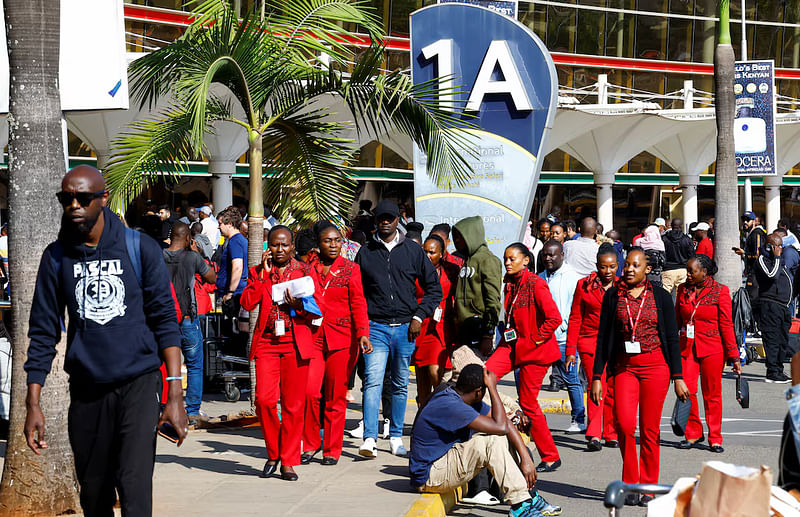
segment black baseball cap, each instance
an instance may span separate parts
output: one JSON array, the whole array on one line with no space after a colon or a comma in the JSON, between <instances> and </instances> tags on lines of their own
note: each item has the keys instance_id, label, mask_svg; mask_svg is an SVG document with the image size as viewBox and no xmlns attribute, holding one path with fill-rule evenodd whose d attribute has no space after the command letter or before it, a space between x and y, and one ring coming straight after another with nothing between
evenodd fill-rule
<instances>
[{"instance_id":1,"label":"black baseball cap","mask_svg":"<svg viewBox=\"0 0 800 517\"><path fill-rule=\"evenodd\" d=\"M397 205L394 201L388 200L381 200L374 211L376 218L378 218L383 215L390 215L394 218L399 217L399 210Z\"/></svg>"}]
</instances>

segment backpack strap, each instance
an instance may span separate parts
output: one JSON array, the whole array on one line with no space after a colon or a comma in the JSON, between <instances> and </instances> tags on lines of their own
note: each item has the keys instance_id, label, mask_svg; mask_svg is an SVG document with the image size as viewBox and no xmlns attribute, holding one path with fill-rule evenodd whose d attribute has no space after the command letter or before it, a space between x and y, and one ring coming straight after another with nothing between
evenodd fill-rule
<instances>
[{"instance_id":1,"label":"backpack strap","mask_svg":"<svg viewBox=\"0 0 800 517\"><path fill-rule=\"evenodd\" d=\"M142 277L143 279L142 271L140 238L141 236L138 231L125 227L125 236L127 251L132 264L140 287L142 287Z\"/></svg>"}]
</instances>

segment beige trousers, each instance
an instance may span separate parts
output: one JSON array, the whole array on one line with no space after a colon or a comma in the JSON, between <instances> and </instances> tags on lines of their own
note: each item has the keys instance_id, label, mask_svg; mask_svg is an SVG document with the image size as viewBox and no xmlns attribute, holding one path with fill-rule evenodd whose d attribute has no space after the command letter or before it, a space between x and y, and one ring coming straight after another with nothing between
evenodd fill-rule
<instances>
[{"instance_id":1,"label":"beige trousers","mask_svg":"<svg viewBox=\"0 0 800 517\"><path fill-rule=\"evenodd\" d=\"M444 493L464 484L474 478L483 468L488 467L501 489L505 502L512 505L520 503L531 498L526 481L510 449L510 443L505 436L481 434L475 434L469 441L454 445L447 453L432 464L428 480L419 491L433 493Z\"/></svg>"},{"instance_id":2,"label":"beige trousers","mask_svg":"<svg viewBox=\"0 0 800 517\"><path fill-rule=\"evenodd\" d=\"M684 268L661 272L663 288L668 292L671 293L680 285L686 282L687 278L687 270Z\"/></svg>"}]
</instances>

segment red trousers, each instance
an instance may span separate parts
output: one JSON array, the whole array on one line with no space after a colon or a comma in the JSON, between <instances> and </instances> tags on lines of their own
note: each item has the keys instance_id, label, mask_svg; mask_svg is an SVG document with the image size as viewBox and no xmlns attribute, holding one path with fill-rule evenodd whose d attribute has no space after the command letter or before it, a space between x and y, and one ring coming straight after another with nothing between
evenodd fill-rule
<instances>
[{"instance_id":1,"label":"red trousers","mask_svg":"<svg viewBox=\"0 0 800 517\"><path fill-rule=\"evenodd\" d=\"M621 353L615 369L614 381L615 403L615 414L623 464L622 482L627 483L658 483L660 455L660 428L662 409L669 386L670 378L669 370L661 350L657 349L651 352L630 355ZM640 458L637 457L635 432L637 425L637 407L639 412L640 444Z\"/></svg>"},{"instance_id":2,"label":"red trousers","mask_svg":"<svg viewBox=\"0 0 800 517\"><path fill-rule=\"evenodd\" d=\"M294 466L300 464L300 444L302 436L309 360L302 360L294 348L289 351L272 351L258 352L255 357L256 383L255 404L265 442L269 460L279 460L283 466ZM281 413L277 412L279 398L281 403Z\"/></svg>"},{"instance_id":3,"label":"red trousers","mask_svg":"<svg viewBox=\"0 0 800 517\"><path fill-rule=\"evenodd\" d=\"M320 399L325 396L323 456L339 459L342 451L347 402L346 397L352 355L358 355L354 348L329 351L326 344L311 357L308 375L303 438L303 451L310 453L320 448Z\"/></svg>"},{"instance_id":4,"label":"red trousers","mask_svg":"<svg viewBox=\"0 0 800 517\"><path fill-rule=\"evenodd\" d=\"M614 398L613 377L607 379L605 372L601 379L603 387L603 396L602 407L592 402L591 397L587 397L587 423L586 436L587 440L593 438L602 438L606 440L617 441L617 434L614 419ZM590 386L593 373L594 355L586 352L579 352L581 364L587 379L590 379Z\"/></svg>"},{"instance_id":5,"label":"red trousers","mask_svg":"<svg viewBox=\"0 0 800 517\"><path fill-rule=\"evenodd\" d=\"M706 424L708 428L710 444L722 444L721 426L722 412L721 385L722 374L724 367L724 356L722 351L710 356L697 358L694 347L690 355L682 358L683 372L683 377L691 394L692 405L685 436L686 440L695 440L701 437L703 433L702 423L699 417L699 406L697 396L697 380L699 375L702 392Z\"/></svg>"},{"instance_id":6,"label":"red trousers","mask_svg":"<svg viewBox=\"0 0 800 517\"><path fill-rule=\"evenodd\" d=\"M542 460L549 463L561 459L550 431L545 417L538 403L538 394L549 365L528 364L520 367L519 396L520 407L531 420L531 437L535 444ZM514 366L511 357L511 348L507 346L500 346L494 352L486 363L486 368L493 372L497 376L498 380L513 370Z\"/></svg>"}]
</instances>

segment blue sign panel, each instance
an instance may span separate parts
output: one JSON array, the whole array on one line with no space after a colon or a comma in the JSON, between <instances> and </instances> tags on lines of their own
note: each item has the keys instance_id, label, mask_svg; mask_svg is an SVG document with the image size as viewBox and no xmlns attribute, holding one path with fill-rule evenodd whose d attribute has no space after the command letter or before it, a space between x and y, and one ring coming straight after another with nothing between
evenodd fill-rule
<instances>
[{"instance_id":1,"label":"blue sign panel","mask_svg":"<svg viewBox=\"0 0 800 517\"><path fill-rule=\"evenodd\" d=\"M770 61L752 61L736 62L735 67L734 91L736 99L736 117L734 123L734 134L737 171L739 175L755 176L776 175L775 134L775 115L776 109L774 79L774 62Z\"/></svg>"},{"instance_id":2,"label":"blue sign panel","mask_svg":"<svg viewBox=\"0 0 800 517\"><path fill-rule=\"evenodd\" d=\"M424 150L414 148L416 217L427 229L440 222L454 223L465 217L479 215L484 219L487 240L494 254L501 256L506 246L521 239L527 222L541 167L542 150L556 112L558 87L555 68L548 50L535 34L519 22L488 8L457 3L444 3L420 9L411 15L411 45L412 79L416 85L440 77L454 77L452 85L458 90L456 108L475 118L469 119L480 128L473 131L472 149L464 153L474 157L471 164L475 174L465 187L451 190L441 190L428 178Z\"/></svg>"}]
</instances>

